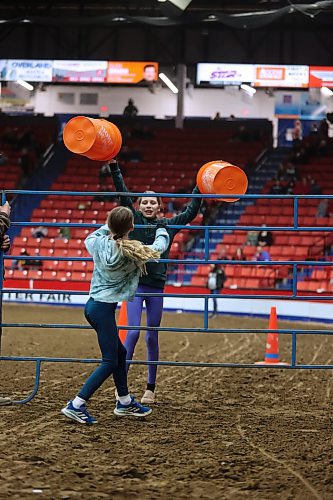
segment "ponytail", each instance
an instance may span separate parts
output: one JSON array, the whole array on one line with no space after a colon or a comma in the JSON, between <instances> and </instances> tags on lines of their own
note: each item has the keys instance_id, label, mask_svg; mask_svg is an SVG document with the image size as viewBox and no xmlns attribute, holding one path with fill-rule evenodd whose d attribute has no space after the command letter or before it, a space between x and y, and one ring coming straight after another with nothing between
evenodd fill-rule
<instances>
[{"instance_id":1,"label":"ponytail","mask_svg":"<svg viewBox=\"0 0 333 500\"><path fill-rule=\"evenodd\" d=\"M124 239L121 236L115 235L114 239L115 239L120 251L123 256L133 261L137 266L140 270L140 276L148 274L147 273L145 262L151 259L157 261L160 257L160 252L152 249L144 245L140 242L136 240L132 240Z\"/></svg>"}]
</instances>

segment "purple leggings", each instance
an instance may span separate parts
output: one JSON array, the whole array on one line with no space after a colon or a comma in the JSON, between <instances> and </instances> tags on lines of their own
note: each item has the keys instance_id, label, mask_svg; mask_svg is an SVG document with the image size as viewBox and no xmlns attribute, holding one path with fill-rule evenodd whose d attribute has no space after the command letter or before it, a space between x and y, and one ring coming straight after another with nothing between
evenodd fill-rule
<instances>
[{"instance_id":1,"label":"purple leggings","mask_svg":"<svg viewBox=\"0 0 333 500\"><path fill-rule=\"evenodd\" d=\"M159 327L161 322L163 307L163 297L140 297L136 296L133 302L127 302L128 324L130 326L140 326L143 307L144 300L146 304L147 326ZM158 331L157 330L146 330L147 361L159 361ZM131 360L133 358L134 350L140 335L140 330L129 330L126 337L124 345L127 351L127 359ZM139 293L162 293L164 289L143 285L139 285L137 291ZM156 379L157 367L156 365L148 365L148 378L147 382L150 384L155 384ZM130 367L127 363L127 369Z\"/></svg>"}]
</instances>

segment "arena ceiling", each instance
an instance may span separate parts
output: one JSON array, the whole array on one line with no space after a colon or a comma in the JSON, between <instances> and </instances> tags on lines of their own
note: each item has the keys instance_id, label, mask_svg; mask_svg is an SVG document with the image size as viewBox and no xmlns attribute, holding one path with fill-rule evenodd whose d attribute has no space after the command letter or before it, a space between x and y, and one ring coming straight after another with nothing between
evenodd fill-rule
<instances>
[{"instance_id":1,"label":"arena ceiling","mask_svg":"<svg viewBox=\"0 0 333 500\"><path fill-rule=\"evenodd\" d=\"M248 62L332 65L333 55L333 0L304 1L280 0L136 0L83 0L79 1L63 0L0 0L0 50L2 58L75 59L152 60L167 65L182 62L193 66L198 62Z\"/></svg>"},{"instance_id":2,"label":"arena ceiling","mask_svg":"<svg viewBox=\"0 0 333 500\"><path fill-rule=\"evenodd\" d=\"M333 15L333 0L306 1L278 0L234 0L230 1L216 0L104 0L59 1L19 0L10 1L1 0L0 5L0 18L2 22L17 23L24 21L53 25L62 23L76 25L126 23L143 24L157 26L187 25L200 23L211 24L221 23L237 28L256 28L261 27L287 16L297 16L298 20L306 22L306 18L315 18L323 20L328 14Z\"/></svg>"}]
</instances>

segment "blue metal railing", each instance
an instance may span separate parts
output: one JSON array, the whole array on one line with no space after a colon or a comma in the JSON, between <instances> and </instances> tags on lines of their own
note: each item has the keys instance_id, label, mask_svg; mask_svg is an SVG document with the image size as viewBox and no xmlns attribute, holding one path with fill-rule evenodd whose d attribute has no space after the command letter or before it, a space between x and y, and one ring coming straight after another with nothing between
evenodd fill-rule
<instances>
[{"instance_id":1,"label":"blue metal railing","mask_svg":"<svg viewBox=\"0 0 333 500\"><path fill-rule=\"evenodd\" d=\"M333 266L333 262L300 260L273 261L263 263L262 261L243 261L213 260L209 258L210 249L209 244L210 231L223 229L249 231L262 230L262 226L198 226L186 225L176 226L170 225L170 228L204 231L205 245L203 259L161 259L161 262L183 264L215 264L287 266L292 266L292 289L289 294L258 294L254 295L242 294L206 294L162 293L158 294L138 293L142 297L156 296L182 298L200 298L204 300L203 328L148 327L149 329L161 331L196 332L238 334L276 333L291 336L291 353L289 366L276 365L229 363L210 363L159 361L128 361L132 364L151 364L167 366L210 367L274 368L293 369L318 369L333 368L333 365L323 364L310 365L297 363L297 335L333 335L333 331L325 330L245 329L209 329L208 303L209 298L238 299L285 299L297 301L307 300L318 301L332 301L333 295L312 295L302 296L297 294L297 272L298 266ZM332 227L301 227L298 223L299 199L333 199L333 195L223 195L224 198L248 198L255 199L259 198L293 200L293 226L265 226L265 231L311 231L316 232L325 230L329 232L333 231ZM22 400L12 401L13 404L22 404L32 400L38 391L41 366L43 362L63 362L100 363L100 359L59 358L37 357L12 357L0 356L0 361L31 361L36 363L34 387L31 394ZM124 196L124 193L117 192L47 191L9 190L2 192L2 203L4 202L6 193L11 194L39 195L106 196ZM76 295L88 295L88 292L65 290L22 288L3 288L2 273L0 279L2 294L52 294L56 293ZM18 328L91 329L88 325L65 324L55 324L5 323L1 322L1 327ZM40 226L93 228L101 226L96 223L61 223L51 222L13 222L14 226L29 227ZM178 198L216 198L217 195L153 193L127 193L132 197L147 196L154 196ZM37 256L24 256L24 260L55 261L93 261L89 258L79 257ZM136 326L118 325L120 329L134 330L132 329L147 330L147 326ZM20 260L22 256L11 255L2 257L5 259ZM3 259L0 259L3 268ZM141 228L146 226L136 225Z\"/></svg>"}]
</instances>

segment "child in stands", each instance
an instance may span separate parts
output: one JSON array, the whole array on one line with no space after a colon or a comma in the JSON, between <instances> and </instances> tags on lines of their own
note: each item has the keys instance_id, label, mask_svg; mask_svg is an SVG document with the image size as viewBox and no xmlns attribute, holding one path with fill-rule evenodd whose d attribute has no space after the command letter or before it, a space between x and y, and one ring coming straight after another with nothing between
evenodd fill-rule
<instances>
[{"instance_id":1,"label":"child in stands","mask_svg":"<svg viewBox=\"0 0 333 500\"><path fill-rule=\"evenodd\" d=\"M129 326L140 326L141 318L144 302L146 303L147 327L159 327L161 322L163 307L163 292L166 280L167 264L160 262L147 263L147 275L141 276L137 292L142 293L158 294L160 296L135 297L134 301L127 304L128 320ZM129 238L134 238L145 244L151 244L153 240L154 228L157 222L161 206L161 198L149 196L138 198L138 210L135 209L132 200L129 196L121 196L121 204L129 207L133 213L135 224L145 225L145 229L135 229ZM162 218L168 225L185 225L191 222L198 215L202 199L198 197L192 199L184 211L171 218ZM148 373L147 388L141 400L142 404L152 404L155 400L157 365L148 365ZM158 331L148 329L146 333L147 357L148 361L159 361ZM116 160L111 160L109 164L116 192L128 192ZM132 359L135 347L139 338L140 330L128 330L125 345L127 352L127 359ZM170 242L168 247L160 257L167 260L173 239L180 230L176 228L172 229L167 226L167 231L170 237ZM198 186L194 187L193 194L199 194Z\"/></svg>"},{"instance_id":2,"label":"child in stands","mask_svg":"<svg viewBox=\"0 0 333 500\"><path fill-rule=\"evenodd\" d=\"M64 415L78 422L88 424L94 424L98 421L88 413L86 402L112 373L118 394L118 398L114 412L117 416L125 416L144 417L150 414L152 410L148 407L143 406L130 396L127 385L126 350L119 339L115 317L115 313L118 301L132 301L135 295L140 275L146 275L146 262L150 259L157 260L168 247L169 243L169 237L163 223L155 224L153 231L154 235L150 246L145 246L141 242L129 239L129 233L134 230L134 218L131 210L125 207L116 207L109 213L106 224L88 236L85 241L86 248L93 258L94 268L91 284L89 298L85 307L85 316L90 325L95 329L102 355L102 362L89 377L78 394L62 411Z\"/></svg>"}]
</instances>

